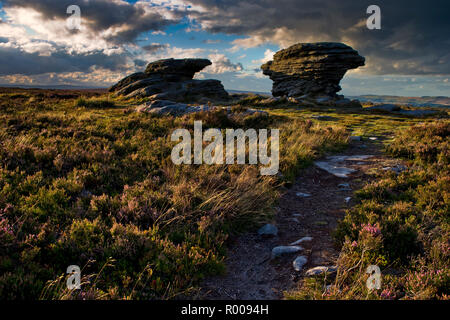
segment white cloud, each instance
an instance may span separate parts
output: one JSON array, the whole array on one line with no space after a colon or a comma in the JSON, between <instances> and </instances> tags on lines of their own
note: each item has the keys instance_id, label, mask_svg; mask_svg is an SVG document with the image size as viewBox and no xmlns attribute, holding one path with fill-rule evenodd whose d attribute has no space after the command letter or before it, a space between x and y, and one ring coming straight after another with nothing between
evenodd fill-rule
<instances>
[{"instance_id":1,"label":"white cloud","mask_svg":"<svg viewBox=\"0 0 450 320\"><path fill-rule=\"evenodd\" d=\"M212 54L208 55L208 58L212 61L212 65L207 67L203 71L204 73L219 74L227 72L238 72L243 70L243 67L241 63L232 63L224 54L220 54L216 53L217 54Z\"/></svg>"},{"instance_id":2,"label":"white cloud","mask_svg":"<svg viewBox=\"0 0 450 320\"><path fill-rule=\"evenodd\" d=\"M266 49L264 53L264 57L261 59L256 60L252 60L252 63L257 64L263 64L267 62L272 60L275 53L275 52L269 49Z\"/></svg>"}]
</instances>

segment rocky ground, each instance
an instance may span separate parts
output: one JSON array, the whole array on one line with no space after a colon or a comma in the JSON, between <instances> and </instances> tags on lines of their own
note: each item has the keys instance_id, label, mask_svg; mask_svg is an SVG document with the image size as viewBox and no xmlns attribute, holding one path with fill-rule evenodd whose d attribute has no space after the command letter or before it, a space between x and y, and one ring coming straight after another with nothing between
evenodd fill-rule
<instances>
[{"instance_id":1,"label":"rocky ground","mask_svg":"<svg viewBox=\"0 0 450 320\"><path fill-rule=\"evenodd\" d=\"M337 176L320 168L316 165L310 167L302 173L292 187L287 190L279 203L278 212L271 226L265 226L266 233L277 232L274 236L262 235L255 231L232 239L226 261L227 271L225 275L207 279L203 284L202 299L283 299L283 292L296 288L300 279L313 268L323 266L334 267L339 253L333 242L332 233L338 222L345 214L345 209L353 205L353 191L359 189L371 177L370 173L379 170L401 170L402 164L397 160L388 158L380 151L380 147L373 141L363 142L355 140L343 154L319 160L322 164L327 163L329 168L339 168ZM289 252L289 248L272 249L281 246L292 246L291 251L300 250L273 258L274 254L284 249ZM351 172L346 178L341 175L344 168ZM294 260L298 261L294 267Z\"/></svg>"}]
</instances>

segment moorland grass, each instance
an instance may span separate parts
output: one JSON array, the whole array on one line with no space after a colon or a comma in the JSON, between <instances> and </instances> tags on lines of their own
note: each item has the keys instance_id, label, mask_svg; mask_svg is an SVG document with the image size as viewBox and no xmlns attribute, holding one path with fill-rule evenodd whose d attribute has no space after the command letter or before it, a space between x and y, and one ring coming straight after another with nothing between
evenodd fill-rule
<instances>
[{"instance_id":1,"label":"moorland grass","mask_svg":"<svg viewBox=\"0 0 450 320\"><path fill-rule=\"evenodd\" d=\"M324 276L305 278L300 288L285 295L290 299L448 299L450 287L450 219L450 194L449 149L450 121L437 121L432 123L414 125L405 130L398 131L393 140L387 146L387 150L391 155L402 158L409 162L407 170L399 174L388 172L380 173L378 179L368 184L356 193L360 203L348 211L336 230L335 236L342 248L338 263L338 272L335 278ZM380 290L369 290L365 284L369 275L364 273L369 265L377 265L381 268L383 285Z\"/></svg>"},{"instance_id":2,"label":"moorland grass","mask_svg":"<svg viewBox=\"0 0 450 320\"><path fill-rule=\"evenodd\" d=\"M67 93L22 90L14 96L9 93L0 94L0 299L170 299L180 295L188 296L196 290L201 279L208 275L223 272L223 258L226 253L226 241L229 235L247 230L269 219L280 192L279 186L293 177L312 160L325 152L343 148L348 140L348 132L338 125L324 125L301 119L272 115L258 119L251 116L240 120L229 120L217 112L202 113L179 118L165 117L133 112L131 107L136 101L113 99L98 93L76 92L74 97ZM170 159L171 147L170 134L176 128L186 128L192 131L194 119L201 119L205 128L216 127L223 129L230 127L279 128L282 134L281 177L263 177L256 166L205 166L174 166ZM67 290L65 286L66 268L75 264L82 268L82 291Z\"/></svg>"}]
</instances>

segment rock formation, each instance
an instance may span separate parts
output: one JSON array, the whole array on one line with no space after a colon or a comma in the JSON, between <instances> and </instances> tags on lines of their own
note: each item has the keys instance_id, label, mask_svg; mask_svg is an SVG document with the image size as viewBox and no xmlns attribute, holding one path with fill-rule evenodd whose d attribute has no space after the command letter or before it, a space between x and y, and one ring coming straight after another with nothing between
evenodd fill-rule
<instances>
[{"instance_id":1,"label":"rock formation","mask_svg":"<svg viewBox=\"0 0 450 320\"><path fill-rule=\"evenodd\" d=\"M219 80L193 80L195 74L211 64L211 61L207 59L165 59L149 63L145 71L133 74L124 78L110 88L109 91L119 95L130 97L149 97L153 100L166 100L180 102L202 102L206 103L210 100L218 101L228 99L228 94Z\"/></svg>"},{"instance_id":2,"label":"rock formation","mask_svg":"<svg viewBox=\"0 0 450 320\"><path fill-rule=\"evenodd\" d=\"M319 103L342 97L335 94L342 89L338 84L345 74L347 70L356 68L364 65L365 58L359 55L357 51L346 45L341 43L322 42L324 43L302 43L296 44L286 49L279 51L274 55L274 59L261 66L264 74L269 76L273 81L273 87L272 92L273 96L284 96L292 98L312 98L321 99Z\"/></svg>"},{"instance_id":3,"label":"rock formation","mask_svg":"<svg viewBox=\"0 0 450 320\"><path fill-rule=\"evenodd\" d=\"M136 107L136 111L140 112L144 112L161 115L165 115L180 116L187 114L199 112L218 111L223 110L226 114L229 119L234 120L238 120L244 118L248 116L266 116L269 114L267 112L255 109L250 108L246 108L242 110L235 110L231 107L222 107L210 105L190 105L183 103L179 103L171 101L165 100L158 100L146 102Z\"/></svg>"}]
</instances>

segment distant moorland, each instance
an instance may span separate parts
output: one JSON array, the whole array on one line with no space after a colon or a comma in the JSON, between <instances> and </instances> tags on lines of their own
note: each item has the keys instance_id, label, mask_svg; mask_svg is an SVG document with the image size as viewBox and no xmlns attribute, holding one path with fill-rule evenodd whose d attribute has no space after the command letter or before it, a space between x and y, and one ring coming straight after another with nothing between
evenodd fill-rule
<instances>
[{"instance_id":1,"label":"distant moorland","mask_svg":"<svg viewBox=\"0 0 450 320\"><path fill-rule=\"evenodd\" d=\"M419 107L450 107L450 97L440 96L431 96L413 97L409 97L381 95L362 95L358 96L350 97L359 100L362 102L385 103L392 103L396 104L409 105Z\"/></svg>"}]
</instances>

